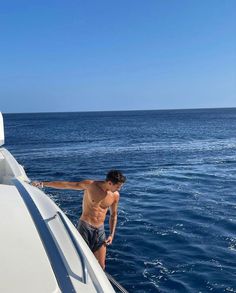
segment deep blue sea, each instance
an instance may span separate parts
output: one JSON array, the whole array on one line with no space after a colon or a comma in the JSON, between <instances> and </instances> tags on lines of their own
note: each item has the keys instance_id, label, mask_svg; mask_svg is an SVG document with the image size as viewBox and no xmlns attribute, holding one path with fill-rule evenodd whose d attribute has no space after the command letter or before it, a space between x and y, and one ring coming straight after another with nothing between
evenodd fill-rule
<instances>
[{"instance_id":1,"label":"deep blue sea","mask_svg":"<svg viewBox=\"0 0 236 293\"><path fill-rule=\"evenodd\" d=\"M4 114L5 124L6 147L24 167L31 180L55 180L78 181L85 179L103 179L108 170L115 168L122 170L127 177L127 183L121 191L117 229L113 245L108 248L106 270L118 280L128 291L137 293L146 292L236 292L236 108L224 109L104 112L24 114ZM82 193L77 191L45 189L46 193L59 205L75 225L81 212ZM108 229L108 220L105 227Z\"/></svg>"}]
</instances>

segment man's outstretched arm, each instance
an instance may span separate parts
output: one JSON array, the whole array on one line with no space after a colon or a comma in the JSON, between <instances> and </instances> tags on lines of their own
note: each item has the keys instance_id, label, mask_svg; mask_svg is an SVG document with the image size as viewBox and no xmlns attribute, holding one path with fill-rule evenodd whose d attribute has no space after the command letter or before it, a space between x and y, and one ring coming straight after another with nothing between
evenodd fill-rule
<instances>
[{"instance_id":1,"label":"man's outstretched arm","mask_svg":"<svg viewBox=\"0 0 236 293\"><path fill-rule=\"evenodd\" d=\"M33 187L34 186L44 188L42 187L47 187L59 189L63 189L78 190L84 190L88 188L91 183L93 183L93 180L85 180L83 181L77 182L59 181L49 181L51 182L45 181L36 181L32 182Z\"/></svg>"}]
</instances>

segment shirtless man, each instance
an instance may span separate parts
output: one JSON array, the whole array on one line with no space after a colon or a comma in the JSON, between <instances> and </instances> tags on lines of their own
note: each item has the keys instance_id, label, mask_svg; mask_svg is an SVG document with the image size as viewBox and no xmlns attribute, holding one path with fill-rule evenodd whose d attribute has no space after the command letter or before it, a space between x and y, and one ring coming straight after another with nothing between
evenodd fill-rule
<instances>
[{"instance_id":1,"label":"shirtless man","mask_svg":"<svg viewBox=\"0 0 236 293\"><path fill-rule=\"evenodd\" d=\"M105 269L106 250L106 246L111 244L114 238L117 221L117 213L119 198L119 192L126 180L126 178L119 170L110 170L107 175L105 181L86 180L78 182L57 181L47 182L33 182L32 185L39 187L48 187L60 189L84 190L82 214L78 223L78 230L94 254L102 268ZM106 239L104 227L104 222L108 209L110 209L110 217L109 221L110 231L110 235Z\"/></svg>"}]
</instances>

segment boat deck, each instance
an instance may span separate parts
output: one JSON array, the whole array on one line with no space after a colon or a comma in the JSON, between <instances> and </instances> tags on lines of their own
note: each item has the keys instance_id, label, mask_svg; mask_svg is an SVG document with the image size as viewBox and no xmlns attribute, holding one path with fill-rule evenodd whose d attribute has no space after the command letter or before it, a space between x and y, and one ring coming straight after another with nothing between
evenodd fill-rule
<instances>
[{"instance_id":1,"label":"boat deck","mask_svg":"<svg viewBox=\"0 0 236 293\"><path fill-rule=\"evenodd\" d=\"M60 292L53 272L51 266L40 238L30 215L18 191L15 186L5 185L0 184L0 209L1 219L0 223L1 239L1 244L0 257L1 261L0 272L1 277L0 288L0 292L55 292Z\"/></svg>"}]
</instances>

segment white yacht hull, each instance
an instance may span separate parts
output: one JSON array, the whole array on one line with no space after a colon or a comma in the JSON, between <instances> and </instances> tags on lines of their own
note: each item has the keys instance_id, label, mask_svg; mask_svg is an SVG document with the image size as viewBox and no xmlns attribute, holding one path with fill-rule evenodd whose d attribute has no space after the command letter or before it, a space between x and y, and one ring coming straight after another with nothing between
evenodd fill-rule
<instances>
[{"instance_id":1,"label":"white yacht hull","mask_svg":"<svg viewBox=\"0 0 236 293\"><path fill-rule=\"evenodd\" d=\"M1 261L0 272L0 292L44 293L59 292L67 293L74 292L81 292L85 293L96 292L107 292L111 293L115 292L100 265L75 227L59 207L45 194L37 188L32 186L22 166L18 164L14 157L4 148L0 148L0 198L1 220L0 224L1 240L1 244L0 257Z\"/></svg>"}]
</instances>

